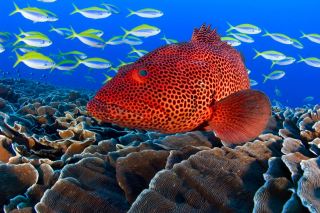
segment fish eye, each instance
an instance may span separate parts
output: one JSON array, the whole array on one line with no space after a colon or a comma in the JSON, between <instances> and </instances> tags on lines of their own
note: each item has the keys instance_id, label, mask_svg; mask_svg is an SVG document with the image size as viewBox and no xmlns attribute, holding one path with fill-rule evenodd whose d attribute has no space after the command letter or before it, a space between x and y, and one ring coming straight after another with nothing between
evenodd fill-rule
<instances>
[{"instance_id":1,"label":"fish eye","mask_svg":"<svg viewBox=\"0 0 320 213\"><path fill-rule=\"evenodd\" d=\"M139 73L139 75L143 77L147 76L148 72L145 70L140 70Z\"/></svg>"},{"instance_id":2,"label":"fish eye","mask_svg":"<svg viewBox=\"0 0 320 213\"><path fill-rule=\"evenodd\" d=\"M147 70L141 69L142 70L134 69L133 69L131 73L132 78L136 81L140 83L143 83L147 81L148 77L149 74Z\"/></svg>"}]
</instances>

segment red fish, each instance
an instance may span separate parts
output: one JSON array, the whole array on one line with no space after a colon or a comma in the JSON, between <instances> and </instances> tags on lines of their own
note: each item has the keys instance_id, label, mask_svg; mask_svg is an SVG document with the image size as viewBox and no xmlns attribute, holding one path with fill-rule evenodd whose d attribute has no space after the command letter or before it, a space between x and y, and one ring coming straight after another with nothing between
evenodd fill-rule
<instances>
[{"instance_id":1,"label":"red fish","mask_svg":"<svg viewBox=\"0 0 320 213\"><path fill-rule=\"evenodd\" d=\"M205 126L205 130L212 130L223 142L234 144L243 143L256 137L265 129L271 113L270 101L264 93L250 89L249 78L240 54L232 47L225 42L222 42L216 30L211 30L209 26L202 25L199 29L194 30L191 41L167 45L154 50L139 59L134 63L122 66L115 77L106 84L87 105L88 113L103 121L113 123L123 127L159 131L165 133L173 133L190 131Z\"/></svg>"}]
</instances>

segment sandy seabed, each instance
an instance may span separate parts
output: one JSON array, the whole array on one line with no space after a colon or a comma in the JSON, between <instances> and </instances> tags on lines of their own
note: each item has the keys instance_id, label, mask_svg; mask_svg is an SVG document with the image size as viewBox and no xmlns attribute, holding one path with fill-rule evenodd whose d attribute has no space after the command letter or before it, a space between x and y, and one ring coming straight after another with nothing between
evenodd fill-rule
<instances>
[{"instance_id":1,"label":"sandy seabed","mask_svg":"<svg viewBox=\"0 0 320 213\"><path fill-rule=\"evenodd\" d=\"M248 142L241 146L231 147L226 146L210 132L196 131L171 135L152 132L124 129L111 124L103 124L87 115L86 104L93 94L92 92L68 90L26 80L1 79L0 87L0 204L4 212L113 212L230 212L320 212L320 115L320 105L297 108L273 108L273 114L267 129L253 141Z\"/></svg>"}]
</instances>

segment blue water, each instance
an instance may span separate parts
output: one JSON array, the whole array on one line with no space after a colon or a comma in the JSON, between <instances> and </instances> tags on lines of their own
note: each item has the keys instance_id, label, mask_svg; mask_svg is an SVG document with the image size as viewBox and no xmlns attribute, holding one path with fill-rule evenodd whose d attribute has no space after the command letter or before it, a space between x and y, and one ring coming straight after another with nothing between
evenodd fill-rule
<instances>
[{"instance_id":1,"label":"blue water","mask_svg":"<svg viewBox=\"0 0 320 213\"><path fill-rule=\"evenodd\" d=\"M254 60L254 48L260 51L269 50L276 50L299 60L298 54L304 57L320 57L320 44L313 43L306 39L300 39L301 30L307 33L320 33L319 16L320 0L310 0L305 2L288 0L248 1L223 1L201 0L195 1L151 0L133 0L109 1L105 2L118 6L120 10L120 14L114 14L107 18L98 20L86 18L79 14L69 15L73 10L72 1L80 8L100 5L104 1L98 0L79 0L75 1L59 0L53 3L45 3L34 0L16 2L20 8L31 6L47 9L56 13L59 18L57 22L34 23L18 14L7 16L14 10L13 1L4 0L0 2L0 31L19 34L19 27L26 31L39 31L45 34L53 41L53 45L44 48L39 51L46 55L54 54L60 50L64 52L75 50L83 51L90 57L100 57L110 60L115 67L119 63L118 59L128 62L127 54L131 51L130 46L125 44L114 46L107 46L103 49L89 47L82 43L78 39L68 40L54 32L49 32L50 26L59 27L72 27L78 32L91 28L100 29L104 31L103 39L107 40L116 35L123 35L122 27L129 29L144 23L156 26L161 29L161 33L155 36L143 39L144 43L135 47L150 51L166 43L160 39L164 34L168 37L181 41L188 41L194 28L199 26L203 23L207 23L217 27L220 34L225 35L228 28L227 21L234 25L248 23L256 25L271 32L283 33L293 38L297 38L304 44L304 49L298 49L290 45L285 45L277 42L268 37L262 37L263 32L257 35L252 35L256 42L249 44L244 42L236 48L244 54L246 66L253 72L249 76L260 83L252 88L265 91L271 100L275 99L287 106L298 106L309 103L314 104L319 102L320 95L317 88L320 77L320 68L315 68L302 63L296 63L286 66L275 66L274 69L270 69L271 62L260 57ZM72 75L65 75L57 69L52 72L44 70L36 70L29 68L22 63L14 69L12 67L15 62L16 57L9 44L7 44L6 51L0 54L0 69L6 73L5 77L25 78L78 89L91 89L96 90L100 88L105 78L103 74L106 70L91 70L83 65L79 66ZM133 16L126 18L128 12L127 8L137 10L148 7L158 9L164 12L164 17L149 19ZM279 80L267 81L264 85L262 74L267 74L277 69L286 71L285 77ZM302 101L306 96L313 96L314 100L310 102ZM97 82L88 82L84 76L92 76ZM276 97L274 90L276 86L281 92L281 97Z\"/></svg>"}]
</instances>

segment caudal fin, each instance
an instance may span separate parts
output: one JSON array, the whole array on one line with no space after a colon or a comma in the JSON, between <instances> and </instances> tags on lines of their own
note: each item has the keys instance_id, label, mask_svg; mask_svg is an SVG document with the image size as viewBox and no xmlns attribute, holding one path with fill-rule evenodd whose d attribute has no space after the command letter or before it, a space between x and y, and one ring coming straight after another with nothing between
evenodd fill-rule
<instances>
[{"instance_id":1,"label":"caudal fin","mask_svg":"<svg viewBox=\"0 0 320 213\"><path fill-rule=\"evenodd\" d=\"M74 4L72 4L74 8L74 10L69 14L71 15L79 12L80 11L76 5Z\"/></svg>"},{"instance_id":2,"label":"caudal fin","mask_svg":"<svg viewBox=\"0 0 320 213\"><path fill-rule=\"evenodd\" d=\"M263 93L259 91L248 89L249 90L244 90L234 93L220 101L214 104L212 108L212 114L211 118L208 122L209 125L207 129L212 129L219 138L224 142L230 144L238 144L249 141L255 138L265 129L271 115L271 107L270 102L267 96Z\"/></svg>"},{"instance_id":3,"label":"caudal fin","mask_svg":"<svg viewBox=\"0 0 320 213\"><path fill-rule=\"evenodd\" d=\"M300 60L296 62L299 63L306 61L305 60L300 54L299 56Z\"/></svg>"},{"instance_id":4,"label":"caudal fin","mask_svg":"<svg viewBox=\"0 0 320 213\"><path fill-rule=\"evenodd\" d=\"M15 14L16 13L20 12L20 8L18 6L15 2L13 2L15 9L14 11L9 14L9 16L11 16Z\"/></svg>"},{"instance_id":5,"label":"caudal fin","mask_svg":"<svg viewBox=\"0 0 320 213\"><path fill-rule=\"evenodd\" d=\"M254 50L256 54L253 58L254 59L255 59L261 55L262 54L255 49L252 50Z\"/></svg>"},{"instance_id":6,"label":"caudal fin","mask_svg":"<svg viewBox=\"0 0 320 213\"><path fill-rule=\"evenodd\" d=\"M272 35L265 29L264 28L265 34L262 35L262 37L268 36Z\"/></svg>"},{"instance_id":7,"label":"caudal fin","mask_svg":"<svg viewBox=\"0 0 320 213\"><path fill-rule=\"evenodd\" d=\"M308 36L302 31L300 31L302 35L300 38L304 38Z\"/></svg>"},{"instance_id":8,"label":"caudal fin","mask_svg":"<svg viewBox=\"0 0 320 213\"><path fill-rule=\"evenodd\" d=\"M13 43L13 46L17 45L18 43L22 41L21 37L15 34L13 35L15 36L17 40Z\"/></svg>"},{"instance_id":9,"label":"caudal fin","mask_svg":"<svg viewBox=\"0 0 320 213\"><path fill-rule=\"evenodd\" d=\"M77 37L78 35L73 28L74 27L70 27L70 31L73 33L71 35L66 37L66 39L73 39Z\"/></svg>"},{"instance_id":10,"label":"caudal fin","mask_svg":"<svg viewBox=\"0 0 320 213\"><path fill-rule=\"evenodd\" d=\"M16 52L15 51L17 59L14 65L13 66L14 69L22 60L21 61L21 56Z\"/></svg>"},{"instance_id":11,"label":"caudal fin","mask_svg":"<svg viewBox=\"0 0 320 213\"><path fill-rule=\"evenodd\" d=\"M119 27L126 33L123 35L123 39L125 39L131 32L122 27Z\"/></svg>"},{"instance_id":12,"label":"caudal fin","mask_svg":"<svg viewBox=\"0 0 320 213\"><path fill-rule=\"evenodd\" d=\"M264 77L263 83L264 83L270 78L268 76L263 74L262 76Z\"/></svg>"},{"instance_id":13,"label":"caudal fin","mask_svg":"<svg viewBox=\"0 0 320 213\"><path fill-rule=\"evenodd\" d=\"M232 26L228 21L227 23L229 27L229 29L225 32L229 32L233 30L234 28L233 24Z\"/></svg>"},{"instance_id":14,"label":"caudal fin","mask_svg":"<svg viewBox=\"0 0 320 213\"><path fill-rule=\"evenodd\" d=\"M135 14L135 11L132 10L128 8L128 9L130 13L125 17L129 17Z\"/></svg>"}]
</instances>

